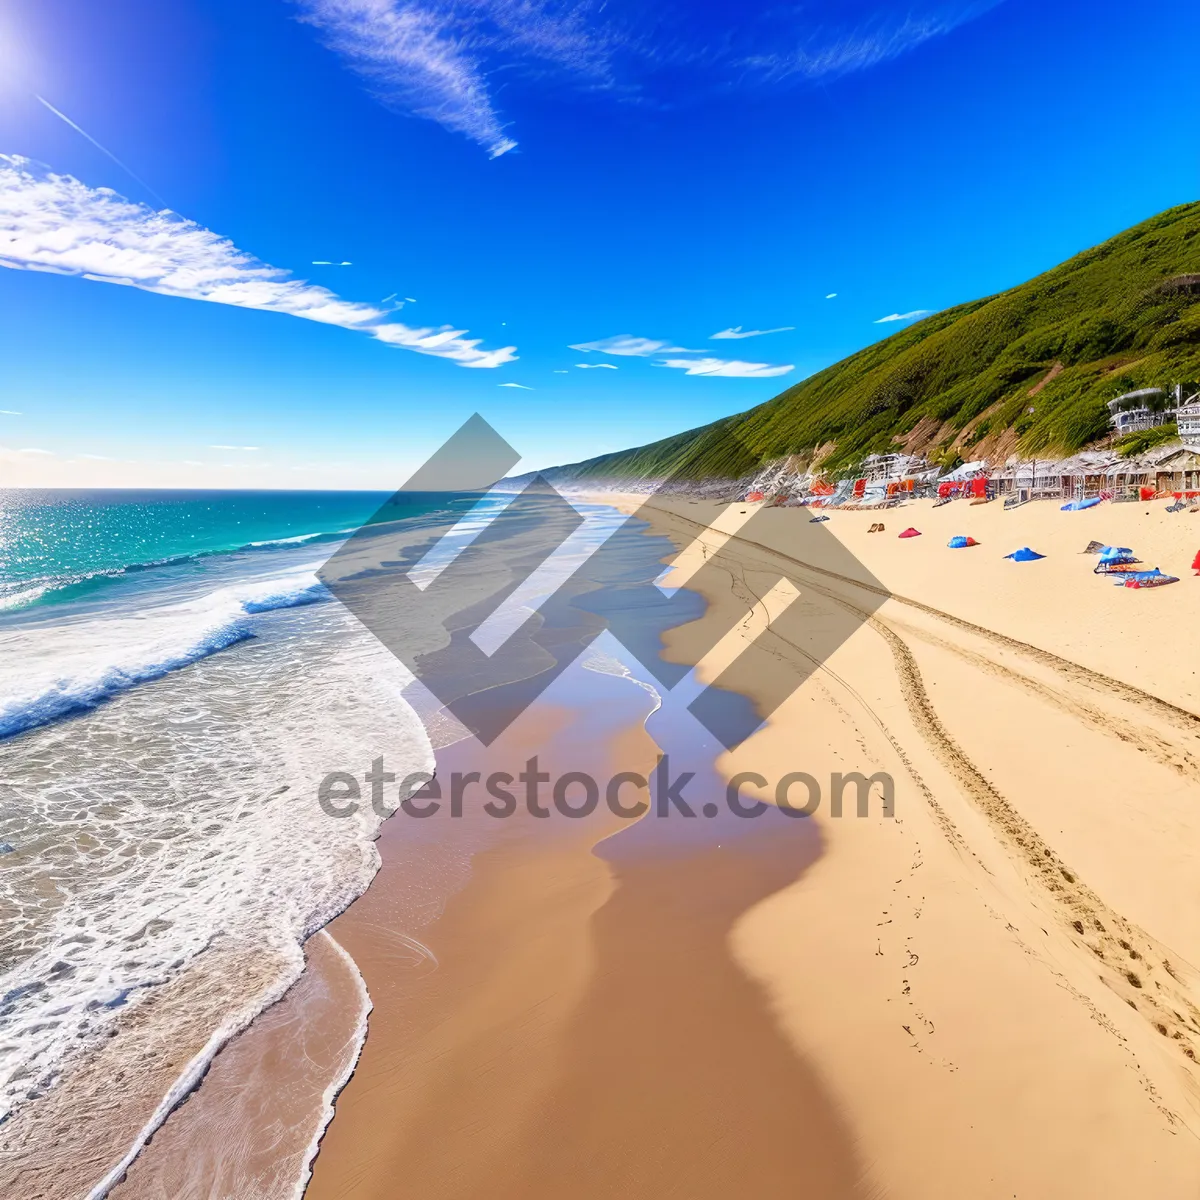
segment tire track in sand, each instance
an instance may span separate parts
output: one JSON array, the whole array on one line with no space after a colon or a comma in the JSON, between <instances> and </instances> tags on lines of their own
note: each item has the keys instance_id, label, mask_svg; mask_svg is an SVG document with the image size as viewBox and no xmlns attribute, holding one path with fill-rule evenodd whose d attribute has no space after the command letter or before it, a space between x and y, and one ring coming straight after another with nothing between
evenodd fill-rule
<instances>
[{"instance_id":1,"label":"tire track in sand","mask_svg":"<svg viewBox=\"0 0 1200 1200\"><path fill-rule=\"evenodd\" d=\"M938 716L911 648L887 622L827 588L809 581L808 586L826 599L856 614L888 643L908 713L919 734L999 837L1014 850L1058 911L1069 939L1095 956L1103 982L1149 1022L1160 1035L1176 1044L1184 1058L1197 1063L1196 1041L1200 1038L1200 1008L1194 1003L1181 969L1172 965L1167 948L1113 909L1073 871L984 775L954 739ZM1094 690L1147 706L1194 737L1200 729L1200 717L1188 710L1060 656L879 587L806 562L735 533L732 538L798 570L890 598L1009 649L1015 650ZM1109 1030L1117 1032L1088 999L1072 989ZM707 527L693 519L670 513L703 535ZM1159 1103L1160 1110L1173 1125L1179 1118ZM779 641L804 654L795 644L776 634ZM1153 1087L1143 1075L1143 1081L1158 1104ZM996 664L1001 673L1019 674ZM937 821L952 842L956 839ZM754 594L743 575L742 583Z\"/></svg>"}]
</instances>

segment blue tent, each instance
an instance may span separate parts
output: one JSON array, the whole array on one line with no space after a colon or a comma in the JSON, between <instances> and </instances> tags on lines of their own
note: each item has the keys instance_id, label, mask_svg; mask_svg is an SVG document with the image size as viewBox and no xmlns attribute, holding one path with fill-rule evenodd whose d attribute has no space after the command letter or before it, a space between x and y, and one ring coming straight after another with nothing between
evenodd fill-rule
<instances>
[{"instance_id":1,"label":"blue tent","mask_svg":"<svg viewBox=\"0 0 1200 1200\"><path fill-rule=\"evenodd\" d=\"M1032 550L1032 549L1026 546L1019 549L1005 556L1005 558L1016 561L1021 562L1031 561L1043 559L1045 556Z\"/></svg>"},{"instance_id":2,"label":"blue tent","mask_svg":"<svg viewBox=\"0 0 1200 1200\"><path fill-rule=\"evenodd\" d=\"M1100 552L1100 561L1105 561L1120 558L1125 558L1131 556L1133 552L1130 548L1110 546L1104 546Z\"/></svg>"},{"instance_id":3,"label":"blue tent","mask_svg":"<svg viewBox=\"0 0 1200 1200\"><path fill-rule=\"evenodd\" d=\"M1062 511L1080 511L1097 505L1101 503L1100 498L1089 498L1091 499L1078 500L1072 501L1060 507Z\"/></svg>"},{"instance_id":4,"label":"blue tent","mask_svg":"<svg viewBox=\"0 0 1200 1200\"><path fill-rule=\"evenodd\" d=\"M949 548L966 548L978 544L972 537L958 535L951 538L948 544Z\"/></svg>"}]
</instances>

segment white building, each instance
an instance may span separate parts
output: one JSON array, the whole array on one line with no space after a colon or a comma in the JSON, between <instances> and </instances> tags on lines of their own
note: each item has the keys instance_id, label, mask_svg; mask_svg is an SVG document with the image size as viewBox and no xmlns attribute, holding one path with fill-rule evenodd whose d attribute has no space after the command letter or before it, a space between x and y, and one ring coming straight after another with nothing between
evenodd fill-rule
<instances>
[{"instance_id":1,"label":"white building","mask_svg":"<svg viewBox=\"0 0 1200 1200\"><path fill-rule=\"evenodd\" d=\"M1183 400L1176 413L1179 435L1185 442L1200 442L1200 391Z\"/></svg>"},{"instance_id":2,"label":"white building","mask_svg":"<svg viewBox=\"0 0 1200 1200\"><path fill-rule=\"evenodd\" d=\"M1161 387L1149 387L1122 394L1109 401L1110 423L1116 435L1120 436L1149 429L1165 423L1174 417L1177 404L1177 389L1170 391Z\"/></svg>"}]
</instances>

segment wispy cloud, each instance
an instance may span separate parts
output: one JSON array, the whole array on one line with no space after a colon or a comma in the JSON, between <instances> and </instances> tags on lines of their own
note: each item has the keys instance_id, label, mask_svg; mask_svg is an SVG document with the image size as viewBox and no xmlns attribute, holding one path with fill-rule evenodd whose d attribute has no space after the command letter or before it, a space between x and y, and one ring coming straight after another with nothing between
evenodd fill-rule
<instances>
[{"instance_id":1,"label":"wispy cloud","mask_svg":"<svg viewBox=\"0 0 1200 1200\"><path fill-rule=\"evenodd\" d=\"M513 149L517 143L505 134L503 123L493 103L481 55L471 49L471 40L455 20L452 8L393 0L297 0L306 21L320 30L327 45L372 84L378 98L388 106L432 120L481 144L494 159Z\"/></svg>"},{"instance_id":2,"label":"wispy cloud","mask_svg":"<svg viewBox=\"0 0 1200 1200\"><path fill-rule=\"evenodd\" d=\"M329 260L312 260L311 265L346 267L350 267L354 264L349 261L336 262Z\"/></svg>"},{"instance_id":3,"label":"wispy cloud","mask_svg":"<svg viewBox=\"0 0 1200 1200\"><path fill-rule=\"evenodd\" d=\"M825 296L826 300L832 299L837 297L838 293L830 293Z\"/></svg>"},{"instance_id":4,"label":"wispy cloud","mask_svg":"<svg viewBox=\"0 0 1200 1200\"><path fill-rule=\"evenodd\" d=\"M930 314L932 310L919 309L904 313L894 313L878 319L873 323L889 323L893 322L913 320Z\"/></svg>"},{"instance_id":5,"label":"wispy cloud","mask_svg":"<svg viewBox=\"0 0 1200 1200\"><path fill-rule=\"evenodd\" d=\"M13 410L0 410L0 415L10 415L17 416L24 415L24 413Z\"/></svg>"},{"instance_id":6,"label":"wispy cloud","mask_svg":"<svg viewBox=\"0 0 1200 1200\"><path fill-rule=\"evenodd\" d=\"M495 159L516 147L516 139L498 106L493 79L532 81L543 91L561 84L606 92L621 100L677 105L692 96L842 76L895 59L983 14L1003 0L912 0L900 16L883 11L878 0L830 3L828 15L797 4L725 8L719 30L702 21L691 23L665 19L658 8L598 0L293 0L304 21L318 30L326 45L367 82L378 99L393 110L429 119L480 144Z\"/></svg>"},{"instance_id":7,"label":"wispy cloud","mask_svg":"<svg viewBox=\"0 0 1200 1200\"><path fill-rule=\"evenodd\" d=\"M744 330L741 325L710 334L710 340L741 339L754 337L781 332L793 331L795 327L781 327L765 330Z\"/></svg>"},{"instance_id":8,"label":"wispy cloud","mask_svg":"<svg viewBox=\"0 0 1200 1200\"><path fill-rule=\"evenodd\" d=\"M605 369L618 370L617 364L603 363L579 363L574 365L579 369Z\"/></svg>"},{"instance_id":9,"label":"wispy cloud","mask_svg":"<svg viewBox=\"0 0 1200 1200\"><path fill-rule=\"evenodd\" d=\"M522 389L523 390L534 390L532 387L515 382L504 382L497 385L501 387Z\"/></svg>"},{"instance_id":10,"label":"wispy cloud","mask_svg":"<svg viewBox=\"0 0 1200 1200\"><path fill-rule=\"evenodd\" d=\"M383 343L477 368L496 367L516 359L515 347L487 350L452 326L415 328L388 319L390 314L377 306L345 300L329 289L291 277L290 272L262 263L227 239L170 211L157 212L104 188L90 188L73 177L37 171L23 157L0 155L0 267L53 273L130 286L165 295L279 313L367 333Z\"/></svg>"},{"instance_id":11,"label":"wispy cloud","mask_svg":"<svg viewBox=\"0 0 1200 1200\"><path fill-rule=\"evenodd\" d=\"M946 35L997 6L1003 0L942 0L938 3L911 6L899 20L885 13L866 14L855 23L832 29L824 28L802 33L794 47L783 52L775 51L746 55L741 64L764 81L775 82L796 78L811 80L828 79L872 68L911 52L930 40Z\"/></svg>"},{"instance_id":12,"label":"wispy cloud","mask_svg":"<svg viewBox=\"0 0 1200 1200\"><path fill-rule=\"evenodd\" d=\"M587 352L596 352L625 357L651 357L657 354L684 353L702 353L704 352L673 345L670 342L624 334L593 341L570 345L571 349Z\"/></svg>"},{"instance_id":13,"label":"wispy cloud","mask_svg":"<svg viewBox=\"0 0 1200 1200\"><path fill-rule=\"evenodd\" d=\"M668 359L656 362L655 366L684 370L687 374L713 377L766 378L780 376L794 370L794 364L778 365L712 358L699 359Z\"/></svg>"},{"instance_id":14,"label":"wispy cloud","mask_svg":"<svg viewBox=\"0 0 1200 1200\"><path fill-rule=\"evenodd\" d=\"M54 452L46 449L36 448L22 448L17 452L22 454L40 456L54 456Z\"/></svg>"}]
</instances>

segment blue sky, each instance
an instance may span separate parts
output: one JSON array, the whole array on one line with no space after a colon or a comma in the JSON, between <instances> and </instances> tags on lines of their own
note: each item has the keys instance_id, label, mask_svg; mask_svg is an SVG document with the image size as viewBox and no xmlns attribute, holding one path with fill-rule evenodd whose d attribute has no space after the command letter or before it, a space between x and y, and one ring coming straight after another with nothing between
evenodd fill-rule
<instances>
[{"instance_id":1,"label":"blue sky","mask_svg":"<svg viewBox=\"0 0 1200 1200\"><path fill-rule=\"evenodd\" d=\"M1181 84L1200 25L1195 6L924 0L795 4L536 0L173 0L11 0L0 17L0 183L0 260L19 269L0 270L0 484L393 487L472 412L480 412L538 467L636 444L748 407L896 328L904 318L1008 287L1150 214L1196 196L1195 116Z\"/></svg>"}]
</instances>

